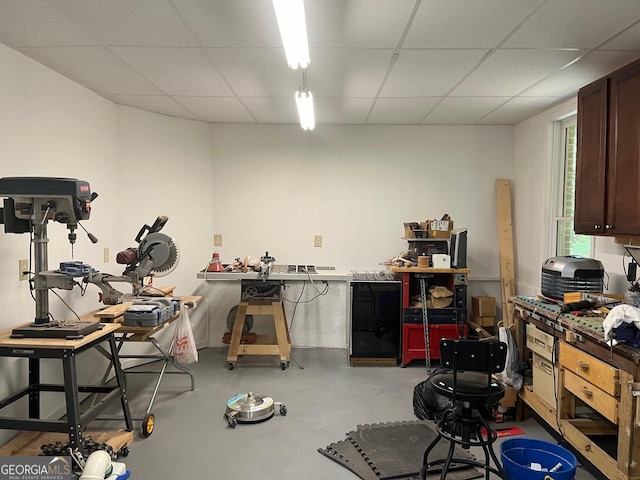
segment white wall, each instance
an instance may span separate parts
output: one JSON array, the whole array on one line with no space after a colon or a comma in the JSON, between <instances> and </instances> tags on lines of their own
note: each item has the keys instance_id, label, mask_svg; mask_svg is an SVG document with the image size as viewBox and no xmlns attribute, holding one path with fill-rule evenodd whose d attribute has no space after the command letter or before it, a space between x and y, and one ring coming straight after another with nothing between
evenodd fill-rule
<instances>
[{"instance_id":1,"label":"white wall","mask_svg":"<svg viewBox=\"0 0 640 480\"><path fill-rule=\"evenodd\" d=\"M305 132L297 126L251 125L212 125L214 178L211 185L213 208L212 224L214 233L222 234L224 246L217 248L224 264L248 255L261 256L266 250L282 264L297 263L335 266L338 271L381 269L380 264L406 249L407 243L403 239L403 222L439 218L449 212L457 227L469 227L469 263L471 278L483 279L470 284L473 294L500 296L495 203L495 179L512 175L512 127L498 126L475 127L319 126L312 132ZM322 298L318 319L298 312L301 318L293 337L294 346L316 346L320 335L325 341L322 346L345 346L344 293L335 298ZM227 304L216 304L212 312L212 344L218 344L224 330L224 319L238 292L237 287L213 285L218 292L226 287L225 297L232 297ZM323 235L323 247L313 248L314 234ZM202 251L203 268L211 256Z\"/></svg>"}]
</instances>

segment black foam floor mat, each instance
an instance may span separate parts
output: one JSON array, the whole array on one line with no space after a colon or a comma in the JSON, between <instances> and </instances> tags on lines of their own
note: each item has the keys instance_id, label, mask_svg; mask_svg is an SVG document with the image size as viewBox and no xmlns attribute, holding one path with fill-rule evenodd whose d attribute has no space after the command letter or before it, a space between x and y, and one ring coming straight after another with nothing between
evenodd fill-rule
<instances>
[{"instance_id":1,"label":"black foam floor mat","mask_svg":"<svg viewBox=\"0 0 640 480\"><path fill-rule=\"evenodd\" d=\"M386 479L407 480L417 479L422 465L423 454L426 447L436 436L435 427L428 423L416 421L359 425L356 431L348 432L346 440L333 443L317 451L347 468L363 480L382 480ZM483 473L466 465L462 465L460 470L451 470L446 477L454 480L467 480L483 476ZM429 458L445 458L448 451L448 442L441 441L433 451ZM456 457L473 459L472 454L456 446ZM428 478L439 478L439 473L435 470Z\"/></svg>"}]
</instances>

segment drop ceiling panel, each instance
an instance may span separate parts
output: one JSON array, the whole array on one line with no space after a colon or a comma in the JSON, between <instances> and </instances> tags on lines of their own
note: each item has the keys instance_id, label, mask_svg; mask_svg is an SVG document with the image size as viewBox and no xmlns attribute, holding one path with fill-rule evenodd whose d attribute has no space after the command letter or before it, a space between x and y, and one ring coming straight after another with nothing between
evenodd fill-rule
<instances>
[{"instance_id":1,"label":"drop ceiling panel","mask_svg":"<svg viewBox=\"0 0 640 480\"><path fill-rule=\"evenodd\" d=\"M217 123L252 123L256 121L238 99L231 97L187 97L179 96L174 98L182 105L191 112L196 115L198 119L208 122Z\"/></svg>"},{"instance_id":2,"label":"drop ceiling panel","mask_svg":"<svg viewBox=\"0 0 640 480\"><path fill-rule=\"evenodd\" d=\"M578 90L584 86L608 74L638 58L637 53L631 52L607 51L593 51L577 62L550 77L545 79L522 92L522 96L543 96L568 97L572 95L576 95Z\"/></svg>"},{"instance_id":3,"label":"drop ceiling panel","mask_svg":"<svg viewBox=\"0 0 640 480\"><path fill-rule=\"evenodd\" d=\"M603 44L600 48L608 50L624 50L633 51L637 53L640 52L640 21L636 21L634 24L614 37L609 41Z\"/></svg>"},{"instance_id":4,"label":"drop ceiling panel","mask_svg":"<svg viewBox=\"0 0 640 480\"><path fill-rule=\"evenodd\" d=\"M561 47L584 49L589 49L593 48L630 25L640 16L640 2L633 0L557 0L546 2L503 46L508 47L545 48Z\"/></svg>"},{"instance_id":5,"label":"drop ceiling panel","mask_svg":"<svg viewBox=\"0 0 640 480\"><path fill-rule=\"evenodd\" d=\"M415 0L305 0L305 11L307 19L307 28L310 48L327 47L350 48L393 48L397 47L415 4Z\"/></svg>"},{"instance_id":6,"label":"drop ceiling panel","mask_svg":"<svg viewBox=\"0 0 640 480\"><path fill-rule=\"evenodd\" d=\"M308 71L308 84L311 91L316 95L323 96L372 97L376 95L384 79L393 52L391 50L377 49L364 50L360 49L339 49L330 48L326 49L312 49L310 53L312 59ZM298 72L298 79L302 84L302 75Z\"/></svg>"},{"instance_id":7,"label":"drop ceiling panel","mask_svg":"<svg viewBox=\"0 0 640 480\"><path fill-rule=\"evenodd\" d=\"M45 0L0 0L0 42L13 47L32 46L73 45L96 45L99 44L80 28L50 5Z\"/></svg>"},{"instance_id":8,"label":"drop ceiling panel","mask_svg":"<svg viewBox=\"0 0 640 480\"><path fill-rule=\"evenodd\" d=\"M195 39L167 1L151 0L48 0L51 4L70 19L80 25L95 39L105 45L167 46L185 47L198 45Z\"/></svg>"},{"instance_id":9,"label":"drop ceiling panel","mask_svg":"<svg viewBox=\"0 0 640 480\"><path fill-rule=\"evenodd\" d=\"M372 124L418 124L427 114L441 99L441 97L419 97L417 98L378 98L368 118L367 123Z\"/></svg>"},{"instance_id":10,"label":"drop ceiling panel","mask_svg":"<svg viewBox=\"0 0 640 480\"><path fill-rule=\"evenodd\" d=\"M457 96L509 96L517 94L531 85L554 73L577 58L582 52L561 50L498 50L492 55L459 85L451 94Z\"/></svg>"},{"instance_id":11,"label":"drop ceiling panel","mask_svg":"<svg viewBox=\"0 0 640 480\"><path fill-rule=\"evenodd\" d=\"M289 97L257 97L243 98L242 101L251 114L252 118L255 118L257 122L261 123L276 124L295 124L299 122L294 96L293 94Z\"/></svg>"},{"instance_id":12,"label":"drop ceiling panel","mask_svg":"<svg viewBox=\"0 0 640 480\"><path fill-rule=\"evenodd\" d=\"M380 94L385 97L401 97L440 96L444 95L458 82L473 69L488 51L479 49L477 50L412 50L402 51Z\"/></svg>"},{"instance_id":13,"label":"drop ceiling panel","mask_svg":"<svg viewBox=\"0 0 640 480\"><path fill-rule=\"evenodd\" d=\"M202 96L232 96L233 93L221 75L214 67L204 51L197 48L168 48L146 47L112 47L112 50L131 66L169 95Z\"/></svg>"},{"instance_id":14,"label":"drop ceiling panel","mask_svg":"<svg viewBox=\"0 0 640 480\"><path fill-rule=\"evenodd\" d=\"M200 0L171 0L178 12L185 20L203 47L255 47L259 48L272 47L281 47L281 40L271 0L244 0L222 1Z\"/></svg>"},{"instance_id":15,"label":"drop ceiling panel","mask_svg":"<svg viewBox=\"0 0 640 480\"><path fill-rule=\"evenodd\" d=\"M447 97L421 122L425 124L464 125L474 124L495 109L510 99L512 97Z\"/></svg>"},{"instance_id":16,"label":"drop ceiling panel","mask_svg":"<svg viewBox=\"0 0 640 480\"><path fill-rule=\"evenodd\" d=\"M31 47L20 49L23 53L65 76L101 94L144 94L151 95L163 93L152 84L143 78L106 49L102 47L89 46L87 47Z\"/></svg>"},{"instance_id":17,"label":"drop ceiling panel","mask_svg":"<svg viewBox=\"0 0 640 480\"><path fill-rule=\"evenodd\" d=\"M373 103L373 98L349 98L327 97L314 98L314 106L316 118L316 123L335 124L364 124Z\"/></svg>"},{"instance_id":18,"label":"drop ceiling panel","mask_svg":"<svg viewBox=\"0 0 640 480\"><path fill-rule=\"evenodd\" d=\"M211 58L219 71L233 87L235 94L239 96L281 96L292 95L302 82L301 72L292 70L288 67L282 49L270 48L219 48L217 49L208 49Z\"/></svg>"},{"instance_id":19,"label":"drop ceiling panel","mask_svg":"<svg viewBox=\"0 0 640 480\"><path fill-rule=\"evenodd\" d=\"M437 0L423 0L407 36L404 47L409 48L491 48L499 44L508 33L538 4L540 0L510 0L506 2L502 0L451 0L447 1Z\"/></svg>"},{"instance_id":20,"label":"drop ceiling panel","mask_svg":"<svg viewBox=\"0 0 640 480\"><path fill-rule=\"evenodd\" d=\"M537 97L516 97L509 101L478 121L478 124L502 124L509 125L516 124L529 118L547 109L560 102L557 98Z\"/></svg>"},{"instance_id":21,"label":"drop ceiling panel","mask_svg":"<svg viewBox=\"0 0 640 480\"><path fill-rule=\"evenodd\" d=\"M117 104L166 115L185 118L198 119L198 117L169 97L157 95L106 95L105 97Z\"/></svg>"}]
</instances>

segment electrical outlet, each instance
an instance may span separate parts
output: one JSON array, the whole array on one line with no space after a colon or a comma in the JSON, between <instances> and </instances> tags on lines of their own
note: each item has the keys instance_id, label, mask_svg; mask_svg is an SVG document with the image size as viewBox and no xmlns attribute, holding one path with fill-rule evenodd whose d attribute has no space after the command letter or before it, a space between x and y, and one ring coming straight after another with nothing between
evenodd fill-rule
<instances>
[{"instance_id":1,"label":"electrical outlet","mask_svg":"<svg viewBox=\"0 0 640 480\"><path fill-rule=\"evenodd\" d=\"M314 235L314 247L322 247L322 235Z\"/></svg>"},{"instance_id":2,"label":"electrical outlet","mask_svg":"<svg viewBox=\"0 0 640 480\"><path fill-rule=\"evenodd\" d=\"M214 246L222 246L222 235L220 234L214 234Z\"/></svg>"},{"instance_id":3,"label":"electrical outlet","mask_svg":"<svg viewBox=\"0 0 640 480\"><path fill-rule=\"evenodd\" d=\"M104 250L104 259L103 257L104 263L108 263L109 261L109 247L105 247Z\"/></svg>"},{"instance_id":4,"label":"electrical outlet","mask_svg":"<svg viewBox=\"0 0 640 480\"><path fill-rule=\"evenodd\" d=\"M19 261L19 280L21 281L28 280L29 276L29 271L28 260L26 259L22 259L20 260Z\"/></svg>"}]
</instances>

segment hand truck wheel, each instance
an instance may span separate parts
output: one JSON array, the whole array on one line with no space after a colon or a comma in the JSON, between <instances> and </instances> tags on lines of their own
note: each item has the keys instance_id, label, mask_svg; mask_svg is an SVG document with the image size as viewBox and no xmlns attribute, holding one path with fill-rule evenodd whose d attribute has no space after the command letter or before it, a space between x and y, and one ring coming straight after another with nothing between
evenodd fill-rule
<instances>
[{"instance_id":1,"label":"hand truck wheel","mask_svg":"<svg viewBox=\"0 0 640 480\"><path fill-rule=\"evenodd\" d=\"M142 422L141 431L142 434L145 438L150 436L153 432L155 425L155 416L151 413L147 413L144 417Z\"/></svg>"}]
</instances>

